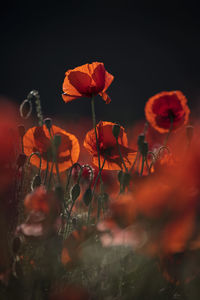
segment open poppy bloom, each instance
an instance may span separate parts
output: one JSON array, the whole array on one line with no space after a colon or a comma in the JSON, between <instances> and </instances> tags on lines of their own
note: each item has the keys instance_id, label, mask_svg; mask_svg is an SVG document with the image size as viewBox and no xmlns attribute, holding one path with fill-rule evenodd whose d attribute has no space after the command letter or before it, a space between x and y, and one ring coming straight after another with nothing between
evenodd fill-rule
<instances>
[{"instance_id":1,"label":"open poppy bloom","mask_svg":"<svg viewBox=\"0 0 200 300\"><path fill-rule=\"evenodd\" d=\"M175 130L181 126L187 124L190 111L187 104L187 100L181 91L171 91L169 92L162 92L157 94L149 99L146 104L145 108L145 112L146 118L153 128L162 133L168 132L170 130Z\"/></svg>"},{"instance_id":2,"label":"open poppy bloom","mask_svg":"<svg viewBox=\"0 0 200 300\"><path fill-rule=\"evenodd\" d=\"M34 152L39 152L41 156L41 169L44 170L46 169L48 162L49 164L49 168L51 168L53 161L53 155L52 142L49 131L44 124L43 126L30 128L26 133L23 138L24 148L24 152L28 157ZM77 138L73 135L56 126L52 125L51 132L52 138L56 134L61 136L61 142L59 148L58 146L57 160L59 171L62 172L69 168L75 163L76 163L79 157L80 149L79 143ZM37 155L33 155L30 162L38 168L40 164L40 159ZM56 173L56 168L54 163L53 172Z\"/></svg>"},{"instance_id":3,"label":"open poppy bloom","mask_svg":"<svg viewBox=\"0 0 200 300\"><path fill-rule=\"evenodd\" d=\"M103 121L101 121L96 125L98 142L99 146L100 158L101 167L104 163L104 169L111 170L119 170L123 169L123 164L121 160L117 143L115 138L113 135L112 130L115 123ZM136 152L128 148L127 136L122 126L120 126L120 132L118 138L118 142L121 154L123 158L124 162L127 167L131 166L136 156ZM95 129L91 129L86 135L84 142L84 147L92 154L93 158L93 162L95 166L98 166L98 152L96 142L95 133Z\"/></svg>"},{"instance_id":4,"label":"open poppy bloom","mask_svg":"<svg viewBox=\"0 0 200 300\"><path fill-rule=\"evenodd\" d=\"M95 62L83 65L72 70L68 70L65 74L66 76L63 83L63 92L62 97L65 102L69 102L75 99L82 97L91 97L99 94L107 104L111 101L109 96L106 93L106 91L112 82L114 77L106 71L103 63Z\"/></svg>"}]
</instances>

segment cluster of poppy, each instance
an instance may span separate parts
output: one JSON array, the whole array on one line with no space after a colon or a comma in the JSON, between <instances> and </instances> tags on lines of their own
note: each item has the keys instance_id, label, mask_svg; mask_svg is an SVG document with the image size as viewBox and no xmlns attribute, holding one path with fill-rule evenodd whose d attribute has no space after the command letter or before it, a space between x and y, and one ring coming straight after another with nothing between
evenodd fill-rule
<instances>
[{"instance_id":1,"label":"cluster of poppy","mask_svg":"<svg viewBox=\"0 0 200 300\"><path fill-rule=\"evenodd\" d=\"M57 233L65 217L69 221L75 200L81 195L79 184L86 187L91 203L94 195L98 194L95 190L99 181L99 195L103 195L102 181L109 181L108 188L110 195L109 209L104 214L105 219L97 225L103 246L126 244L130 244L135 250L155 256L166 262L166 257L189 251L196 251L200 245L200 234L198 230L199 206L199 179L200 171L199 143L198 138L192 138L192 126L184 127L188 124L190 111L188 107L186 98L181 91L162 92L150 98L145 105L146 124L137 137L137 143L133 138L129 147L127 135L123 127L113 122L105 121L96 122L94 107L94 97L99 94L108 105L111 100L106 92L115 77L106 71L103 63L94 62L67 71L63 84L63 101L68 102L83 97L91 97L92 105L93 128L86 133L83 145L92 158L93 167L89 166L87 161L81 168L81 172L77 171L80 149L79 141L76 136L52 124L51 119L44 119L42 125L32 127L21 135L23 155L28 157L31 164L44 174L44 181L35 184L31 193L27 194L24 200L25 211L28 216L26 220L17 227L17 234L38 237ZM71 235L64 242L61 257L62 264L67 265L78 258L77 250L84 239L92 233L85 227ZM55 192L50 191L52 174L57 175L62 186L59 174L69 169L68 178L69 183L71 175L76 183L67 194L72 201L69 206L67 201L59 201ZM0 151L4 151L0 157L6 158L6 167L8 156L9 166L13 164L13 147L8 132L0 125L0 140L4 140L4 146ZM104 171L114 171L111 176L106 177ZM118 180L114 180L115 171L118 171ZM4 168L0 160L0 171ZM49 172L49 186L46 179ZM163 143L163 136L166 132L166 137ZM89 205L88 217L91 208ZM14 144L19 145L19 141Z\"/></svg>"}]
</instances>

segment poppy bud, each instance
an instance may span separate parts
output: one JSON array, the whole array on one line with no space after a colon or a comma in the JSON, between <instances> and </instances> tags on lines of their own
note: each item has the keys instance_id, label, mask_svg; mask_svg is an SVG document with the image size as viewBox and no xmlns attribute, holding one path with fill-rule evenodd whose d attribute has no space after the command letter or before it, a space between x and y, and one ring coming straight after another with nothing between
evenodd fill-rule
<instances>
[{"instance_id":1,"label":"poppy bud","mask_svg":"<svg viewBox=\"0 0 200 300\"><path fill-rule=\"evenodd\" d=\"M143 133L139 135L138 138L137 142L139 150L143 147L143 144L145 140L145 136Z\"/></svg>"},{"instance_id":2,"label":"poppy bud","mask_svg":"<svg viewBox=\"0 0 200 300\"><path fill-rule=\"evenodd\" d=\"M113 136L117 139L118 139L120 132L120 125L119 124L115 124L112 129Z\"/></svg>"},{"instance_id":3,"label":"poppy bud","mask_svg":"<svg viewBox=\"0 0 200 300\"><path fill-rule=\"evenodd\" d=\"M140 134L138 137L138 148L143 157L146 157L148 152L148 144L145 140L145 136L144 134Z\"/></svg>"},{"instance_id":4,"label":"poppy bud","mask_svg":"<svg viewBox=\"0 0 200 300\"><path fill-rule=\"evenodd\" d=\"M121 183L123 175L123 171L121 169L118 173L118 181Z\"/></svg>"},{"instance_id":5,"label":"poppy bud","mask_svg":"<svg viewBox=\"0 0 200 300\"><path fill-rule=\"evenodd\" d=\"M20 108L20 114L22 118L26 119L31 115L32 109L32 105L31 101L30 101L26 99L21 103Z\"/></svg>"},{"instance_id":6,"label":"poppy bud","mask_svg":"<svg viewBox=\"0 0 200 300\"><path fill-rule=\"evenodd\" d=\"M131 178L131 175L130 174L126 172L127 173L123 173L122 179L122 183L124 188L128 186Z\"/></svg>"},{"instance_id":7,"label":"poppy bud","mask_svg":"<svg viewBox=\"0 0 200 300\"><path fill-rule=\"evenodd\" d=\"M25 134L25 129L24 125L18 125L18 131L21 138L23 138L23 137Z\"/></svg>"},{"instance_id":8,"label":"poppy bud","mask_svg":"<svg viewBox=\"0 0 200 300\"><path fill-rule=\"evenodd\" d=\"M146 157L148 153L148 144L149 143L145 142L144 141L143 146L141 150L141 154L144 156L142 157Z\"/></svg>"},{"instance_id":9,"label":"poppy bud","mask_svg":"<svg viewBox=\"0 0 200 300\"><path fill-rule=\"evenodd\" d=\"M37 99L39 96L39 94L37 90L33 90L28 94L27 99L30 101L37 100Z\"/></svg>"},{"instance_id":10,"label":"poppy bud","mask_svg":"<svg viewBox=\"0 0 200 300\"><path fill-rule=\"evenodd\" d=\"M40 175L35 175L35 176L32 181L31 184L31 189L33 190L41 185L41 179Z\"/></svg>"},{"instance_id":11,"label":"poppy bud","mask_svg":"<svg viewBox=\"0 0 200 300\"><path fill-rule=\"evenodd\" d=\"M50 130L52 127L52 119L50 118L45 118L44 120L44 124L45 124L48 130Z\"/></svg>"},{"instance_id":12,"label":"poppy bud","mask_svg":"<svg viewBox=\"0 0 200 300\"><path fill-rule=\"evenodd\" d=\"M88 188L85 192L83 196L83 201L87 207L91 202L92 200L92 193L91 188Z\"/></svg>"},{"instance_id":13,"label":"poppy bud","mask_svg":"<svg viewBox=\"0 0 200 300\"><path fill-rule=\"evenodd\" d=\"M189 143L190 143L193 137L194 131L194 127L190 125L189 125L187 126L186 127L186 133Z\"/></svg>"},{"instance_id":14,"label":"poppy bud","mask_svg":"<svg viewBox=\"0 0 200 300\"><path fill-rule=\"evenodd\" d=\"M16 163L18 167L18 168L23 167L26 161L26 155L24 154L19 154L17 161L17 163Z\"/></svg>"},{"instance_id":15,"label":"poppy bud","mask_svg":"<svg viewBox=\"0 0 200 300\"><path fill-rule=\"evenodd\" d=\"M60 147L61 141L61 136L59 134L55 134L54 137L53 141L56 148L58 149L59 145Z\"/></svg>"},{"instance_id":16,"label":"poppy bud","mask_svg":"<svg viewBox=\"0 0 200 300\"><path fill-rule=\"evenodd\" d=\"M80 188L79 184L76 184L72 187L71 192L71 197L73 202L79 197L80 193Z\"/></svg>"}]
</instances>

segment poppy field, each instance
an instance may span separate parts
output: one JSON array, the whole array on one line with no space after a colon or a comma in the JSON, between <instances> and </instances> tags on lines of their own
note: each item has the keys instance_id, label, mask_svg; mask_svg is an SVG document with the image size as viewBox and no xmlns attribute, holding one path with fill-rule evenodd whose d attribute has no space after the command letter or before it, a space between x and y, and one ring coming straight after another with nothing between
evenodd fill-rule
<instances>
[{"instance_id":1,"label":"poppy field","mask_svg":"<svg viewBox=\"0 0 200 300\"><path fill-rule=\"evenodd\" d=\"M95 108L96 101L104 101L105 109L109 111L109 103L114 100L111 96L114 77L101 62L93 62L66 71L59 100L64 101L67 110L68 102L89 101L91 105L91 117L86 126L82 123L69 127L67 122L61 127L51 118L43 116L43 100L37 90L31 90L18 108L6 103L1 103L0 116L0 235L1 239L0 256L0 299L40 300L139 299L193 299L199 299L200 286L200 121L191 117L190 105L191 101L182 91L161 91L154 95L149 95L144 108L144 118L130 126L124 126L112 119L112 111L109 120L99 120L98 113Z\"/></svg>"}]
</instances>

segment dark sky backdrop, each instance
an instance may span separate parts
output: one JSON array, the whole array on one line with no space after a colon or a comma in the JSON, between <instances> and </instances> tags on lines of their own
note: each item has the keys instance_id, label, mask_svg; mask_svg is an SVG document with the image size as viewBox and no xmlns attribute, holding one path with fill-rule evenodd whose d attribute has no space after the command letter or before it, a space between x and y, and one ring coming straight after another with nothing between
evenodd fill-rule
<instances>
[{"instance_id":1,"label":"dark sky backdrop","mask_svg":"<svg viewBox=\"0 0 200 300\"><path fill-rule=\"evenodd\" d=\"M4 4L1 8L1 16L0 20L1 28L0 63L1 68L0 77L0 94L7 96L19 103L23 100L31 89L36 89L40 92L45 116L61 115L67 118L90 115L90 104L88 99L81 99L66 105L62 100L61 95L65 71L85 63L95 61L100 61L104 62L106 69L116 77L108 92L113 102L108 106L99 98L96 103L98 119L127 122L143 117L143 110L145 102L149 97L160 91L178 89L182 90L188 98L191 107L197 107L200 97L200 20L198 7L193 3L186 4L182 1L160 1L160 4L140 1L100 1L72 1L66 0L64 5L60 2L42 4L38 2L29 1L25 4L19 2L14 4L10 2Z\"/></svg>"}]
</instances>

